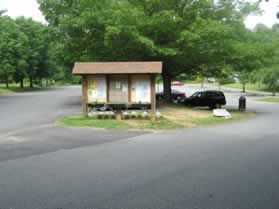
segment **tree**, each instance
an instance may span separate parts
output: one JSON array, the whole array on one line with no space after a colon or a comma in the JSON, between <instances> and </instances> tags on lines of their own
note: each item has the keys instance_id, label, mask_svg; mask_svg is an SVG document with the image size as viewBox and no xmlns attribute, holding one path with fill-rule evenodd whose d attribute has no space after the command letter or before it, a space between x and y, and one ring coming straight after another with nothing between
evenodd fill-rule
<instances>
[{"instance_id":1,"label":"tree","mask_svg":"<svg viewBox=\"0 0 279 209\"><path fill-rule=\"evenodd\" d=\"M38 22L34 21L30 18L19 17L15 20L21 32L27 37L24 44L22 49L24 53L23 61L21 62L20 71L16 73L16 77L23 85L23 79L27 76L30 82L30 87L33 88L33 84L35 79L41 79L48 76L48 65L47 67L48 59L48 46L49 42L47 38L48 32L46 26L45 26Z\"/></svg>"},{"instance_id":2,"label":"tree","mask_svg":"<svg viewBox=\"0 0 279 209\"><path fill-rule=\"evenodd\" d=\"M229 66L229 65L233 42L232 41L235 35L234 29L228 24L213 20L198 19L188 30L181 34L181 38L179 41L181 49L185 57L188 57L192 64L195 63L194 66L196 66L196 74L203 80L209 77L215 77L220 78L222 73L226 72L223 70Z\"/></svg>"},{"instance_id":3,"label":"tree","mask_svg":"<svg viewBox=\"0 0 279 209\"><path fill-rule=\"evenodd\" d=\"M0 54L0 78L1 78L5 81L7 89L9 86L9 82L13 77L14 73L16 72L17 66L19 66L20 61L20 57L22 53L22 48L25 37L24 35L18 28L14 21L10 18L6 16L0 16L0 49L1 47Z\"/></svg>"},{"instance_id":4,"label":"tree","mask_svg":"<svg viewBox=\"0 0 279 209\"><path fill-rule=\"evenodd\" d=\"M265 53L262 59L263 65L262 69L258 71L259 72L255 74L255 80L263 84L270 90L271 90L273 95L275 96L277 89L278 91L279 85L279 51L279 33L278 24L276 24L270 29L263 25L257 25L255 28L255 32L258 37L265 47L263 51L265 51Z\"/></svg>"},{"instance_id":5,"label":"tree","mask_svg":"<svg viewBox=\"0 0 279 209\"><path fill-rule=\"evenodd\" d=\"M255 27L254 31L259 43L265 47L259 48L257 49L262 52L262 58L260 58L262 63L262 67L261 68L258 72L254 74L254 79L255 81L265 85L268 89L272 91L274 96L278 86L278 75L279 57L278 59L279 53L279 38L278 34L279 32L278 28L278 24L272 25L274 26L270 29L263 24L259 24Z\"/></svg>"},{"instance_id":6,"label":"tree","mask_svg":"<svg viewBox=\"0 0 279 209\"><path fill-rule=\"evenodd\" d=\"M34 21L30 18L19 17L14 20L7 16L2 16L0 12L0 54L0 79L5 81L7 87L9 87L9 82L14 81L21 84L20 85L22 89L24 86L24 79L29 77L30 87L33 87L33 81L41 84L42 79L48 79L54 75L59 67L60 66L56 59L57 53L63 54L61 50L57 51L58 47L56 45L60 46L57 41L54 43L50 36L50 31L48 27L38 22Z\"/></svg>"},{"instance_id":7,"label":"tree","mask_svg":"<svg viewBox=\"0 0 279 209\"><path fill-rule=\"evenodd\" d=\"M1 16L7 12L7 10L3 9L1 10L0 11L0 16Z\"/></svg>"},{"instance_id":8,"label":"tree","mask_svg":"<svg viewBox=\"0 0 279 209\"><path fill-rule=\"evenodd\" d=\"M217 26L217 30L219 30L219 25L238 25L243 21L244 15L248 13L252 9L251 4L236 0L221 0L217 1L207 0L188 1L182 0L106 0L102 1L94 0L90 1L86 0L77 1L73 0L51 1L53 0L39 0L40 7L54 32L57 38L63 41L65 47L64 59L65 63L70 69L75 61L122 61L139 60L143 61L156 60L161 60L164 62L163 71L163 78L165 97L167 101L171 101L171 80L182 73L191 73L204 66L213 71L217 68L211 65L216 57L214 52L208 48L202 52L204 56L196 56L196 51L191 51L191 47L185 48L191 45L191 39L185 38L185 34L193 33L193 38L196 32L202 32L207 22ZM219 51L224 40L219 40L210 42L212 46L218 45ZM214 38L209 36L210 28L208 27L208 36L213 41ZM193 50L198 50L194 46ZM203 59L208 56L208 60ZM182 42L185 47L181 46ZM221 37L221 29L219 33ZM220 59L218 65L221 63Z\"/></svg>"},{"instance_id":9,"label":"tree","mask_svg":"<svg viewBox=\"0 0 279 209\"><path fill-rule=\"evenodd\" d=\"M278 66L274 66L272 67L271 67L263 69L259 72L259 76L260 80L268 89L272 91L273 96L277 95L276 94L276 92L279 88L279 68Z\"/></svg>"},{"instance_id":10,"label":"tree","mask_svg":"<svg viewBox=\"0 0 279 209\"><path fill-rule=\"evenodd\" d=\"M27 65L27 63L25 59L24 60L25 56L26 55L21 55L23 56L19 58L18 63L16 66L15 71L13 77L13 78L16 83L20 83L20 87L23 88L24 88L24 79L27 75L25 69L26 71Z\"/></svg>"},{"instance_id":11,"label":"tree","mask_svg":"<svg viewBox=\"0 0 279 209\"><path fill-rule=\"evenodd\" d=\"M232 55L232 66L239 80L242 84L243 88L243 92L246 92L246 85L249 81L252 73L255 72L264 66L264 60L268 53L268 49L261 37L256 33L246 30L246 32L242 34L242 36L240 40L235 42L233 46Z\"/></svg>"}]
</instances>

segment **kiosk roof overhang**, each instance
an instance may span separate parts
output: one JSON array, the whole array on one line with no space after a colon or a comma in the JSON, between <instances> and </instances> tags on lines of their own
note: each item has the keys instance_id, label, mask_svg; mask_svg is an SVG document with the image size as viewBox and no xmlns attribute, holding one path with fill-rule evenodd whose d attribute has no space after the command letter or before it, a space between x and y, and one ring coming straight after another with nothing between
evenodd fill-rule
<instances>
[{"instance_id":1,"label":"kiosk roof overhang","mask_svg":"<svg viewBox=\"0 0 279 209\"><path fill-rule=\"evenodd\" d=\"M162 72L162 62L76 62L73 69L73 74L80 75L85 75L104 74L161 74Z\"/></svg>"}]
</instances>

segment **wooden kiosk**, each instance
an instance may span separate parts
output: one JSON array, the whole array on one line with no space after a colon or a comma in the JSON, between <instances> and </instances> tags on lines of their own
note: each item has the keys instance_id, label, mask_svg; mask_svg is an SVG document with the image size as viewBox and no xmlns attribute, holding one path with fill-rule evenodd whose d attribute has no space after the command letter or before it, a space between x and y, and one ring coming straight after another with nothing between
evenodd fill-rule
<instances>
[{"instance_id":1,"label":"wooden kiosk","mask_svg":"<svg viewBox=\"0 0 279 209\"><path fill-rule=\"evenodd\" d=\"M121 105L131 108L134 106L145 106L149 108L153 117L156 112L156 104L155 79L156 75L162 73L162 62L113 62L95 63L75 63L73 71L73 74L82 76L82 99L83 115L87 117L88 115L88 106L108 106L113 108L114 106Z\"/></svg>"}]
</instances>

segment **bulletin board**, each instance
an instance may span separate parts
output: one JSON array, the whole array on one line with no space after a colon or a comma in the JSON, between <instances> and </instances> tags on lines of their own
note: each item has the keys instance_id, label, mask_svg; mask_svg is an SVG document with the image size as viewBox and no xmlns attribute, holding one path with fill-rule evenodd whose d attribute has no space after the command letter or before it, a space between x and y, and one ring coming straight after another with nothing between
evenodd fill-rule
<instances>
[{"instance_id":1,"label":"bulletin board","mask_svg":"<svg viewBox=\"0 0 279 209\"><path fill-rule=\"evenodd\" d=\"M136 76L132 76L132 88L131 97L132 103L150 104L151 102L151 91L150 84L151 86L150 77L148 76L138 76L134 75Z\"/></svg>"},{"instance_id":2,"label":"bulletin board","mask_svg":"<svg viewBox=\"0 0 279 209\"><path fill-rule=\"evenodd\" d=\"M109 78L109 102L115 104L124 104L128 103L128 95L129 91L128 80L128 75L110 75Z\"/></svg>"},{"instance_id":3,"label":"bulletin board","mask_svg":"<svg viewBox=\"0 0 279 209\"><path fill-rule=\"evenodd\" d=\"M91 103L106 103L107 99L106 92L107 92L106 77L104 76L93 76L95 77L90 77L88 80L88 102Z\"/></svg>"}]
</instances>

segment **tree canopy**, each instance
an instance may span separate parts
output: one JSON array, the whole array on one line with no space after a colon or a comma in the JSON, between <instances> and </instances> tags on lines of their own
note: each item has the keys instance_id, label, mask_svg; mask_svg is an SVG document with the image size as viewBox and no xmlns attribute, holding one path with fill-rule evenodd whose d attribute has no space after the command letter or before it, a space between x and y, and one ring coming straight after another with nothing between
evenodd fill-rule
<instances>
[{"instance_id":1,"label":"tree canopy","mask_svg":"<svg viewBox=\"0 0 279 209\"><path fill-rule=\"evenodd\" d=\"M64 43L66 54L64 58L67 63L72 64L76 61L101 61L160 60L164 62L163 72L164 88L166 95L166 99L170 99L170 85L171 79L183 73L193 73L206 71L206 74L215 74L225 66L229 64L233 40L238 38L238 32L245 29L243 21L247 14L256 11L258 5L236 0L200 0L196 1L188 0L108 0L101 1L93 0L64 0L60 1L46 0L39 0L40 7L54 32L54 35Z\"/></svg>"},{"instance_id":2,"label":"tree canopy","mask_svg":"<svg viewBox=\"0 0 279 209\"><path fill-rule=\"evenodd\" d=\"M5 15L5 10L0 10L0 23L1 27L0 36L1 57L0 64L0 81L5 81L7 86L11 80L18 82L23 88L24 80L29 80L31 88L34 82L38 83L43 79L55 80L66 79L71 79L71 70L75 61L163 61L163 79L165 96L166 100L170 100L171 86L171 81L182 76L206 78L215 77L220 84L231 77L236 77L243 85L244 92L246 83L251 80L251 75L255 75L267 68L275 69L278 64L278 25L274 25L271 29L263 25L257 25L253 31L247 29L244 24L244 20L249 14L259 12L259 3L242 0L107 0L38 0L40 8L49 24L45 25L24 17L12 19Z\"/></svg>"},{"instance_id":3,"label":"tree canopy","mask_svg":"<svg viewBox=\"0 0 279 209\"><path fill-rule=\"evenodd\" d=\"M23 53L22 49L25 41L26 41L26 37L19 29L16 23L10 18L6 16L0 16L0 29L1 27L0 34L0 58L1 56L0 63L0 78L2 78L5 82L7 87L9 87L9 80L13 78L12 77L21 63L21 58L23 54Z\"/></svg>"},{"instance_id":4,"label":"tree canopy","mask_svg":"<svg viewBox=\"0 0 279 209\"><path fill-rule=\"evenodd\" d=\"M8 88L9 86L9 82L13 80L18 83L23 87L25 77L30 81L30 87L33 87L33 81L39 81L45 78L49 78L54 75L55 70L59 65L54 56L53 57L54 51L52 50L55 46L50 38L50 32L48 27L29 18L19 17L14 20L7 16L3 15L0 18L0 58L0 80L4 80Z\"/></svg>"}]
</instances>

